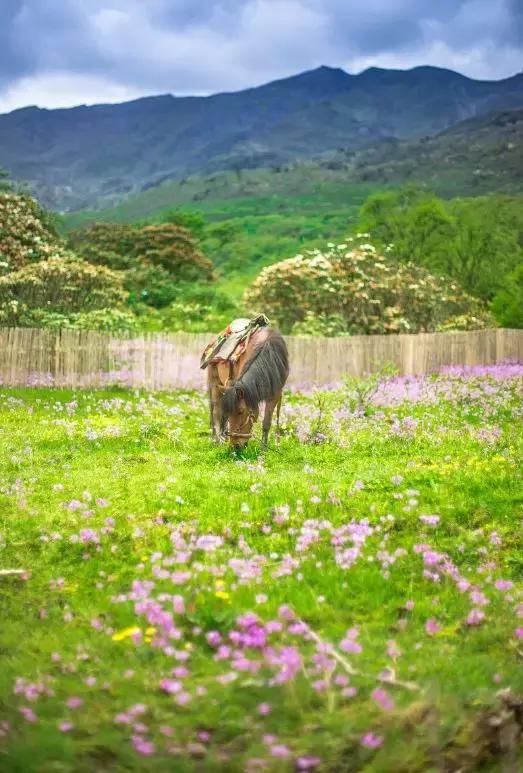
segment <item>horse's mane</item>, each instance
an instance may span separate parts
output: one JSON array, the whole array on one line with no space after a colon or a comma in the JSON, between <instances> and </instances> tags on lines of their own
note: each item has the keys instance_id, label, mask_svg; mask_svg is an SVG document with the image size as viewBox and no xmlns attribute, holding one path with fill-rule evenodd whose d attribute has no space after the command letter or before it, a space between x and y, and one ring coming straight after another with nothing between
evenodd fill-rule
<instances>
[{"instance_id":1,"label":"horse's mane","mask_svg":"<svg viewBox=\"0 0 523 773\"><path fill-rule=\"evenodd\" d=\"M255 347L244 368L240 378L225 390L223 397L223 408L226 415L230 415L235 411L240 395L251 410L255 410L260 403L272 398L281 391L287 379L289 372L288 350L285 342L279 331L269 328L267 337Z\"/></svg>"}]
</instances>

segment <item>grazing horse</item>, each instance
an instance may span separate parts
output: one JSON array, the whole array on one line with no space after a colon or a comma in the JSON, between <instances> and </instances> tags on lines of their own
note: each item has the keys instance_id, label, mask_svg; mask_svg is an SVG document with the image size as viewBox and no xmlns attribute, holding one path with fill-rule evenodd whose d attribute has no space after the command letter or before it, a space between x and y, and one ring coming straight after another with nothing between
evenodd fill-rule
<instances>
[{"instance_id":1,"label":"grazing horse","mask_svg":"<svg viewBox=\"0 0 523 773\"><path fill-rule=\"evenodd\" d=\"M254 423L258 419L260 402L265 402L265 408L262 427L262 448L266 447L274 411L277 410L277 425L279 429L279 418L283 388L289 375L289 367L287 346L281 334L273 328L263 327L252 334L244 351L236 362L222 361L208 364L208 385L210 408L210 420L214 438L219 442L227 436L235 449L244 448L252 434Z\"/></svg>"}]
</instances>

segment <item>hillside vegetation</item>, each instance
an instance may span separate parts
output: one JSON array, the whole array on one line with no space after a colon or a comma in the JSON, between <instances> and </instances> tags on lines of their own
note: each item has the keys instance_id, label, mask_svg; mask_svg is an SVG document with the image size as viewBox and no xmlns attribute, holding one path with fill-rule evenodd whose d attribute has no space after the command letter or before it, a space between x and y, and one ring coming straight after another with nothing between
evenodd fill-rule
<instances>
[{"instance_id":1,"label":"hillside vegetation","mask_svg":"<svg viewBox=\"0 0 523 773\"><path fill-rule=\"evenodd\" d=\"M83 106L65 110L44 110L28 107L0 117L0 166L6 166L15 178L27 181L43 202L57 209L100 208L165 180L185 178L189 175L278 165L340 149L351 153L385 138L401 139L431 136L465 119L496 110L521 108L523 101L523 74L495 82L477 82L451 71L423 66L407 71L370 69L354 77L339 69L323 68L238 93L196 98L176 98L169 95L141 99L119 105Z\"/></svg>"},{"instance_id":2,"label":"hillside vegetation","mask_svg":"<svg viewBox=\"0 0 523 773\"><path fill-rule=\"evenodd\" d=\"M160 210L147 220L132 224L92 222L86 213L73 219L77 229L66 231L63 218L58 223L67 240L59 237L52 219L28 197L6 192L0 206L0 257L7 275L2 281L1 311L4 324L93 325L115 329L119 326L158 330L187 330L210 331L224 326L233 317L250 313L251 304L241 299L245 290L266 267L313 249L324 255L335 243L341 244L358 231L370 233L370 239L399 277L405 264L425 270L435 294L430 326L407 321L396 328L389 317L369 326L364 314L347 325L325 318L325 309L310 319L311 309L301 308L294 322L305 323L300 332L343 334L353 331L448 329L483 325L489 303L503 325L520 325L521 272L523 239L523 211L520 198L503 196L443 200L417 187L377 192L363 199L359 189L349 189L346 201L330 199L323 188L308 195L243 198L201 203L200 207ZM111 310L96 307L96 317L80 318L78 308L70 309L72 316L64 317L43 294L24 293L29 281L44 282L38 262L50 254L66 263L85 260L93 271L98 267L117 274L124 292L121 305ZM368 298L382 310L397 308L392 317L408 320L401 309L409 307L407 287L397 288L404 299L398 305L393 299L379 300L368 273ZM474 298L450 316L442 307L449 279L458 292ZM11 273L25 254L33 264L19 278ZM38 238L39 249L31 251L35 235L42 231L46 238ZM38 297L39 309L31 309L26 302ZM35 216L39 225L32 229L28 226ZM272 304L260 296L256 305ZM349 284L342 292L352 294ZM88 275L78 270L76 277ZM407 284L413 277L403 276Z\"/></svg>"},{"instance_id":3,"label":"hillside vegetation","mask_svg":"<svg viewBox=\"0 0 523 773\"><path fill-rule=\"evenodd\" d=\"M337 210L350 199L360 201L376 188L416 183L444 197L459 195L468 196L494 193L517 194L523 192L523 109L489 114L462 122L436 136L410 140L389 139L360 150L339 149L314 158L293 161L271 167L218 172L203 176L190 176L180 181L168 181L131 196L112 207L98 211L79 211L68 214L64 220L68 227L92 221L131 222L144 218L161 218L162 210L178 207L207 213L212 220L231 216L231 203L236 215L274 213L300 208L305 212L316 208Z\"/></svg>"}]
</instances>

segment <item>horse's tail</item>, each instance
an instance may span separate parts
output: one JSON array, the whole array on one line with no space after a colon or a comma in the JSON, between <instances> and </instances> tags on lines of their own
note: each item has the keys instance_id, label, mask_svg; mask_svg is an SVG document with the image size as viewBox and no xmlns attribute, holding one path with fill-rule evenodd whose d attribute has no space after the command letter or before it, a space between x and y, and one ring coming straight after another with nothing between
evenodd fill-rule
<instances>
[{"instance_id":1,"label":"horse's tail","mask_svg":"<svg viewBox=\"0 0 523 773\"><path fill-rule=\"evenodd\" d=\"M265 339L256 346L246 363L240 378L224 392L223 405L226 414L232 413L236 406L238 399L243 398L250 409L255 410L261 402L272 399L281 392L287 380L289 373L289 361L287 345L278 330L270 329Z\"/></svg>"}]
</instances>

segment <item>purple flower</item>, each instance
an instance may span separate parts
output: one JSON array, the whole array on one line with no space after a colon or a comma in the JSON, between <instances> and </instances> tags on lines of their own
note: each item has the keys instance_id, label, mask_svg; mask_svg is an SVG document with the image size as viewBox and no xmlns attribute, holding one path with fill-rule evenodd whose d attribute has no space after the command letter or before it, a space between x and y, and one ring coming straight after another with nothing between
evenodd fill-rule
<instances>
[{"instance_id":1,"label":"purple flower","mask_svg":"<svg viewBox=\"0 0 523 773\"><path fill-rule=\"evenodd\" d=\"M384 689L380 688L376 688L371 694L371 698L384 710L392 710L395 704L392 698Z\"/></svg>"},{"instance_id":2,"label":"purple flower","mask_svg":"<svg viewBox=\"0 0 523 773\"><path fill-rule=\"evenodd\" d=\"M466 619L466 623L469 625L478 625L485 619L485 614L482 609L477 608L473 608L470 612Z\"/></svg>"},{"instance_id":3,"label":"purple flower","mask_svg":"<svg viewBox=\"0 0 523 773\"><path fill-rule=\"evenodd\" d=\"M270 752L273 757L282 758L286 758L290 756L290 751L288 747L283 744L275 744L269 747Z\"/></svg>"},{"instance_id":4,"label":"purple flower","mask_svg":"<svg viewBox=\"0 0 523 773\"><path fill-rule=\"evenodd\" d=\"M319 757L305 756L301 756L296 759L296 766L298 770L311 770L315 768L319 765L321 761Z\"/></svg>"},{"instance_id":5,"label":"purple flower","mask_svg":"<svg viewBox=\"0 0 523 773\"><path fill-rule=\"evenodd\" d=\"M83 703L83 701L80 697L76 696L73 696L66 701L66 706L71 709L75 709L80 707Z\"/></svg>"},{"instance_id":6,"label":"purple flower","mask_svg":"<svg viewBox=\"0 0 523 773\"><path fill-rule=\"evenodd\" d=\"M211 647L218 647L222 640L221 634L217 631L209 631L206 636L207 641Z\"/></svg>"},{"instance_id":7,"label":"purple flower","mask_svg":"<svg viewBox=\"0 0 523 773\"><path fill-rule=\"evenodd\" d=\"M435 635L441 630L441 626L435 619L431 618L425 623L425 629L428 635Z\"/></svg>"},{"instance_id":8,"label":"purple flower","mask_svg":"<svg viewBox=\"0 0 523 773\"><path fill-rule=\"evenodd\" d=\"M421 515L419 518L420 521L426 524L431 526L435 526L439 523L440 519L441 518L437 515Z\"/></svg>"},{"instance_id":9,"label":"purple flower","mask_svg":"<svg viewBox=\"0 0 523 773\"><path fill-rule=\"evenodd\" d=\"M85 544L91 543L95 544L99 544L100 541L98 533L92 529L82 529L80 532L80 537L81 541Z\"/></svg>"},{"instance_id":10,"label":"purple flower","mask_svg":"<svg viewBox=\"0 0 523 773\"><path fill-rule=\"evenodd\" d=\"M154 744L140 736L134 735L132 739L133 746L136 752L144 756L150 756L154 754L155 748Z\"/></svg>"},{"instance_id":11,"label":"purple flower","mask_svg":"<svg viewBox=\"0 0 523 773\"><path fill-rule=\"evenodd\" d=\"M173 694L177 693L181 691L183 686L181 682L175 680L169 679L162 679L160 682L160 689L165 692L169 694Z\"/></svg>"},{"instance_id":12,"label":"purple flower","mask_svg":"<svg viewBox=\"0 0 523 773\"><path fill-rule=\"evenodd\" d=\"M378 748L382 745L383 741L382 737L371 732L368 732L360 737L360 744L367 748L374 749Z\"/></svg>"},{"instance_id":13,"label":"purple flower","mask_svg":"<svg viewBox=\"0 0 523 773\"><path fill-rule=\"evenodd\" d=\"M495 582L495 588L500 591L505 591L509 590L513 588L513 582L509 580L506 580L500 579Z\"/></svg>"},{"instance_id":14,"label":"purple flower","mask_svg":"<svg viewBox=\"0 0 523 773\"><path fill-rule=\"evenodd\" d=\"M19 710L22 715L26 721L33 723L37 721L37 717L33 710L32 709L28 707L22 706Z\"/></svg>"}]
</instances>

